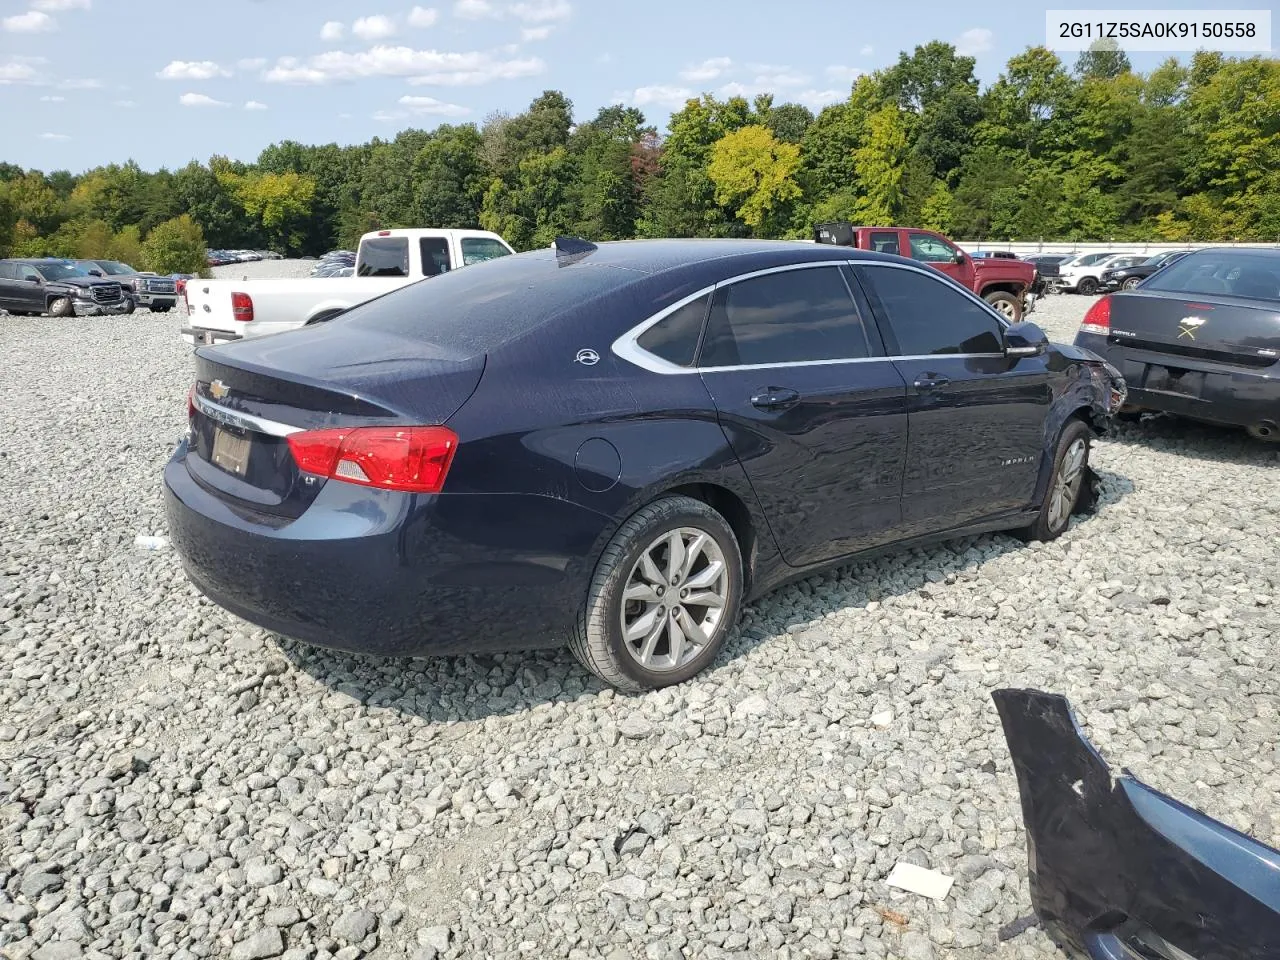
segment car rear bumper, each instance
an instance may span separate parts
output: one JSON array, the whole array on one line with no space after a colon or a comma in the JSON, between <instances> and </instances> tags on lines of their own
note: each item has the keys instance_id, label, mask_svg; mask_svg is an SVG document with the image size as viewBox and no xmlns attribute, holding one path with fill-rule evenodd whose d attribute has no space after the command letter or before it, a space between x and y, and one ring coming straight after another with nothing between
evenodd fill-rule
<instances>
[{"instance_id":1,"label":"car rear bumper","mask_svg":"<svg viewBox=\"0 0 1280 960\"><path fill-rule=\"evenodd\" d=\"M1129 348L1099 334L1077 334L1076 344L1099 354L1120 370L1128 386L1127 403L1132 407L1168 412L1207 422L1246 427L1265 423L1280 424L1280 364L1262 368L1247 369L1223 363Z\"/></svg>"},{"instance_id":2,"label":"car rear bumper","mask_svg":"<svg viewBox=\"0 0 1280 960\"><path fill-rule=\"evenodd\" d=\"M181 329L180 333L185 341L193 346L208 345L236 341L244 338L239 334L217 330L187 326Z\"/></svg>"},{"instance_id":3,"label":"car rear bumper","mask_svg":"<svg viewBox=\"0 0 1280 960\"><path fill-rule=\"evenodd\" d=\"M408 495L329 480L299 519L284 523L236 509L198 483L187 468L185 440L164 469L165 502L171 540L192 582L213 601L252 623L311 644L353 652L392 656L411 656L535 648L563 643L585 598L599 542L612 526L610 518L563 500L527 495Z\"/></svg>"}]
</instances>

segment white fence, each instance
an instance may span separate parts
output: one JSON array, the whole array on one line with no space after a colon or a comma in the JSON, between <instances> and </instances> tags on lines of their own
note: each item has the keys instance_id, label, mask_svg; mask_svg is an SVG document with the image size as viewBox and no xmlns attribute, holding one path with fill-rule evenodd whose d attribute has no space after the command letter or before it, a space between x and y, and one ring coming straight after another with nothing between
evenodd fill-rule
<instances>
[{"instance_id":1,"label":"white fence","mask_svg":"<svg viewBox=\"0 0 1280 960\"><path fill-rule=\"evenodd\" d=\"M1116 242L1006 242L984 241L957 241L960 247L968 252L991 251L1008 251L1020 256L1039 254L1073 254L1093 252L1108 252L1142 254L1156 254L1164 251L1221 247L1261 248L1274 249L1280 248L1280 243L1172 243L1156 242L1152 243Z\"/></svg>"}]
</instances>

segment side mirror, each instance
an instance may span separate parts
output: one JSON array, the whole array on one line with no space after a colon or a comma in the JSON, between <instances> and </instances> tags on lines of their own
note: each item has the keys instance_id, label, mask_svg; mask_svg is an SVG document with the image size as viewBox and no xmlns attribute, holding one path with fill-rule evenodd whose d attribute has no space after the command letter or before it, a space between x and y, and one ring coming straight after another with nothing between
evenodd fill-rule
<instances>
[{"instance_id":1,"label":"side mirror","mask_svg":"<svg viewBox=\"0 0 1280 960\"><path fill-rule=\"evenodd\" d=\"M1023 321L1011 325L1004 330L1004 354L1009 357L1025 357L1042 355L1048 350L1049 338L1037 324Z\"/></svg>"},{"instance_id":2,"label":"side mirror","mask_svg":"<svg viewBox=\"0 0 1280 960\"><path fill-rule=\"evenodd\" d=\"M952 258L952 262L957 265L963 265L966 260L966 255L962 251L958 251Z\"/></svg>"},{"instance_id":3,"label":"side mirror","mask_svg":"<svg viewBox=\"0 0 1280 960\"><path fill-rule=\"evenodd\" d=\"M103 277L104 275L102 271L98 270L91 270L87 271L90 276Z\"/></svg>"},{"instance_id":4,"label":"side mirror","mask_svg":"<svg viewBox=\"0 0 1280 960\"><path fill-rule=\"evenodd\" d=\"M26 276L28 277L23 277L23 281L29 283L37 285L42 285L43 281L40 277Z\"/></svg>"}]
</instances>

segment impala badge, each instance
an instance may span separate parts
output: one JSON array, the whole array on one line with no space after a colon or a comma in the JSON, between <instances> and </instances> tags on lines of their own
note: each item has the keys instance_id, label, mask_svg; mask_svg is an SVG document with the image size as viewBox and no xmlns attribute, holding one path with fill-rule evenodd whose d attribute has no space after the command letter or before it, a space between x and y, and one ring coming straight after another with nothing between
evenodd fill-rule
<instances>
[{"instance_id":1,"label":"impala badge","mask_svg":"<svg viewBox=\"0 0 1280 960\"><path fill-rule=\"evenodd\" d=\"M1194 340L1196 331L1206 322L1204 318L1193 316L1184 317L1180 322L1180 331L1177 339L1184 337Z\"/></svg>"},{"instance_id":2,"label":"impala badge","mask_svg":"<svg viewBox=\"0 0 1280 960\"><path fill-rule=\"evenodd\" d=\"M229 391L227 386L220 379L216 379L210 382L209 391L211 396L215 399L221 399L225 397Z\"/></svg>"}]
</instances>

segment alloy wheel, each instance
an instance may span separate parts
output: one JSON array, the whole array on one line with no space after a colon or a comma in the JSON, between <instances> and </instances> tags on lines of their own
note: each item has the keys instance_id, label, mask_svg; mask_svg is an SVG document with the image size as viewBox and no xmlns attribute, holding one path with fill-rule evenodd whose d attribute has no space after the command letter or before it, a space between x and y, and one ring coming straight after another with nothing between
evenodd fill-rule
<instances>
[{"instance_id":1,"label":"alloy wheel","mask_svg":"<svg viewBox=\"0 0 1280 960\"><path fill-rule=\"evenodd\" d=\"M659 672L676 670L700 654L715 635L729 602L730 577L722 549L711 535L694 527L682 527L663 533L643 550L626 580L620 617L624 644L629 655L643 668Z\"/></svg>"},{"instance_id":2,"label":"alloy wheel","mask_svg":"<svg viewBox=\"0 0 1280 960\"><path fill-rule=\"evenodd\" d=\"M1084 476L1087 456L1087 445L1084 437L1079 437L1072 443L1064 454L1056 477L1051 495L1048 520L1050 528L1055 531L1065 526L1077 501Z\"/></svg>"}]
</instances>

